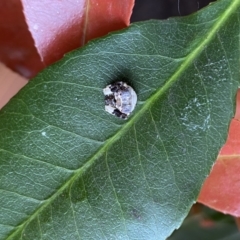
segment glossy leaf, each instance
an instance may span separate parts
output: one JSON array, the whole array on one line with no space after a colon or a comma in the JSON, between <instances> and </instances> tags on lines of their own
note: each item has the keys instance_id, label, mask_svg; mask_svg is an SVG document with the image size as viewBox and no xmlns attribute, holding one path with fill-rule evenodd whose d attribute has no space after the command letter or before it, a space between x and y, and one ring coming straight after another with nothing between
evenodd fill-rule
<instances>
[{"instance_id":1,"label":"glossy leaf","mask_svg":"<svg viewBox=\"0 0 240 240\"><path fill-rule=\"evenodd\" d=\"M20 0L9 0L7 1L0 1L0 30L1 34L0 39L0 61L4 63L8 67L14 71L27 78L35 76L40 70L44 68L44 64L42 63L37 50L34 45L34 40L29 32L27 24L24 17L23 8Z\"/></svg>"},{"instance_id":2,"label":"glossy leaf","mask_svg":"<svg viewBox=\"0 0 240 240\"><path fill-rule=\"evenodd\" d=\"M239 82L239 25L238 20L240 0L224 0L211 5L207 8L189 17L171 19L164 21L151 21L134 24L127 29L89 43L83 48L70 53L62 60L46 69L28 84L0 113L0 202L1 213L0 238L5 239L148 239L165 239L179 226L197 197L201 186L226 138L229 122L233 114L235 96ZM102 90L108 83L123 79L134 88L138 95L138 104L132 116L126 121L117 118L104 111L104 98Z\"/></svg>"},{"instance_id":3,"label":"glossy leaf","mask_svg":"<svg viewBox=\"0 0 240 240\"><path fill-rule=\"evenodd\" d=\"M92 0L70 1L50 1L46 0L36 1L22 0L27 22L39 53L44 63L48 65L59 59L67 52L83 45L91 39L105 35L112 31L121 29L129 25L134 0L123 0L119 1L113 0Z\"/></svg>"},{"instance_id":4,"label":"glossy leaf","mask_svg":"<svg viewBox=\"0 0 240 240\"><path fill-rule=\"evenodd\" d=\"M91 39L102 36L112 31L121 29L128 26L134 2L134 0L123 0L119 1L113 0L87 0L75 1L43 0L39 1L31 0L9 0L0 2L0 30L1 34L0 41L0 60L10 68L27 78L35 76L40 70L63 57L65 53L83 45Z\"/></svg>"},{"instance_id":5,"label":"glossy leaf","mask_svg":"<svg viewBox=\"0 0 240 240\"><path fill-rule=\"evenodd\" d=\"M240 217L240 156L240 90L238 90L237 101L237 106L236 113L234 118L231 122L228 138L226 143L221 150L216 162L209 176L206 180L201 191L199 196L198 201L206 205L219 211L233 215L237 217Z\"/></svg>"}]
</instances>

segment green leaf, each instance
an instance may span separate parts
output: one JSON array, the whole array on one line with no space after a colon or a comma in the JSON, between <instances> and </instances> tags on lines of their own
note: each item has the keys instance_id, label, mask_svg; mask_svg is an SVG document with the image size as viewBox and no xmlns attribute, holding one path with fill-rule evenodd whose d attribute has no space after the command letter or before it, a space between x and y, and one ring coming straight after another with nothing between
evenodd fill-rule
<instances>
[{"instance_id":1,"label":"green leaf","mask_svg":"<svg viewBox=\"0 0 240 240\"><path fill-rule=\"evenodd\" d=\"M239 79L239 0L222 0L191 16L160 21L150 21L134 24L127 29L89 43L86 47L70 53L59 62L49 67L28 84L0 113L0 239L57 239L136 239L140 240L165 239L173 230L179 226L197 197L203 181L208 174L220 148L226 139L229 121L233 115L235 96ZM104 111L104 98L102 90L109 83L118 80L127 81L137 92L139 100L135 111L127 121L118 119Z\"/></svg>"}]
</instances>

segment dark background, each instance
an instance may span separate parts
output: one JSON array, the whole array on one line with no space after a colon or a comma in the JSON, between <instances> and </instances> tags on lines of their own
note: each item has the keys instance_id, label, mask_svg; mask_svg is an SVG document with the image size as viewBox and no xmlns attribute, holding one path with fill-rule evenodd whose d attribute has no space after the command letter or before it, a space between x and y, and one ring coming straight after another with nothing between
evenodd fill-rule
<instances>
[{"instance_id":1,"label":"dark background","mask_svg":"<svg viewBox=\"0 0 240 240\"><path fill-rule=\"evenodd\" d=\"M131 18L131 22L141 21L151 19L165 19L174 16L182 16L190 14L208 5L209 3L215 1L213 0L135 0L135 5L133 11L132 17Z\"/></svg>"}]
</instances>

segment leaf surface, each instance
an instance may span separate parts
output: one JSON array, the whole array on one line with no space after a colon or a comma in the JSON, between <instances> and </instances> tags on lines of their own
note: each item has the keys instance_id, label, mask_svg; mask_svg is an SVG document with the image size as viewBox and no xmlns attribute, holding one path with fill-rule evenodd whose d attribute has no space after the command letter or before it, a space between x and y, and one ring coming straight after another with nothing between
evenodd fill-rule
<instances>
[{"instance_id":1,"label":"leaf surface","mask_svg":"<svg viewBox=\"0 0 240 240\"><path fill-rule=\"evenodd\" d=\"M174 229L178 227L197 198L201 186L226 138L229 122L233 114L235 96L239 82L239 0L224 0L214 4L192 16L161 21L151 21L134 24L127 29L88 43L86 47L67 54L64 59L46 69L25 87L0 113L0 232L0 239L139 239L166 239ZM127 81L138 94L138 104L132 115L126 122L104 112L104 98L102 90L106 85L117 80Z\"/></svg>"}]
</instances>

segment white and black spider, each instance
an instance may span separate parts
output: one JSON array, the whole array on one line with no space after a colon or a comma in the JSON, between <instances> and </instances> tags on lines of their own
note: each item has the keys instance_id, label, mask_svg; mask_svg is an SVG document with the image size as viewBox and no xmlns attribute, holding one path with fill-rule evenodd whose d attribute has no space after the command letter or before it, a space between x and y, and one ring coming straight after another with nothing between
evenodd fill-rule
<instances>
[{"instance_id":1,"label":"white and black spider","mask_svg":"<svg viewBox=\"0 0 240 240\"><path fill-rule=\"evenodd\" d=\"M135 92L132 87L126 84L125 82L120 81L109 85L105 88L104 87L103 92L105 96L105 110L109 113L114 115L122 119L127 119L127 117L131 114L135 107L137 102L137 96Z\"/></svg>"}]
</instances>

